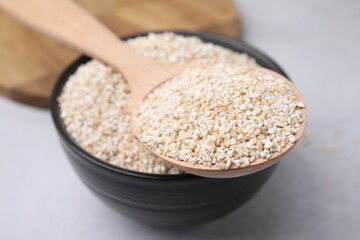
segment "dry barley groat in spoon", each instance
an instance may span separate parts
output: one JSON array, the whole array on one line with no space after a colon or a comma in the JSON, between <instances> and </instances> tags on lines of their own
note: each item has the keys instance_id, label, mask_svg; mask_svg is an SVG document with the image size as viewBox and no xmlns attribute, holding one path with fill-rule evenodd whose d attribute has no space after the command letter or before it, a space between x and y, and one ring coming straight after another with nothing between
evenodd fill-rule
<instances>
[{"instance_id":1,"label":"dry barley groat in spoon","mask_svg":"<svg viewBox=\"0 0 360 240\"><path fill-rule=\"evenodd\" d=\"M160 155L177 160L193 164L222 169L244 168L275 157L285 151L298 140L304 128L305 106L301 97L292 84L283 77L268 70L245 66L241 67L225 64L218 64L213 66L187 70L182 74L156 88L140 105L136 115L136 123L139 129L141 140L152 150Z\"/></svg>"}]
</instances>

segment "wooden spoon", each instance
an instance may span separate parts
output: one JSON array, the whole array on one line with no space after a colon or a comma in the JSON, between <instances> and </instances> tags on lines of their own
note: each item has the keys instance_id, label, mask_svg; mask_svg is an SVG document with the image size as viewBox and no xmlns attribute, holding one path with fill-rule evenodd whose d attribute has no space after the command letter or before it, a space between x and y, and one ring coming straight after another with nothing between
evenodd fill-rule
<instances>
[{"instance_id":1,"label":"wooden spoon","mask_svg":"<svg viewBox=\"0 0 360 240\"><path fill-rule=\"evenodd\" d=\"M134 112L137 108L139 103L155 88L162 83L181 73L181 72L190 65L159 64L150 59L141 56L136 54L131 50L115 35L92 16L72 1L66 0L53 0L49 1L35 0L0 0L0 6L20 20L43 33L52 37L90 56L100 60L112 66L124 74L131 88L132 102L132 111ZM271 159L258 159L249 166L241 168L233 168L226 170L222 170L216 167L209 167L200 165L196 165L162 156L151 150L155 154L183 170L192 174L209 177L224 178L241 176L262 170L274 164L284 157L295 144L288 143L282 152L273 154ZM298 140L304 131L306 119L306 113L304 108L303 113L304 121L299 131L295 136ZM263 68L260 70L270 72L280 78L284 77L272 71ZM300 100L303 100L296 88L292 85ZM138 130L133 123L134 132L138 136Z\"/></svg>"}]
</instances>

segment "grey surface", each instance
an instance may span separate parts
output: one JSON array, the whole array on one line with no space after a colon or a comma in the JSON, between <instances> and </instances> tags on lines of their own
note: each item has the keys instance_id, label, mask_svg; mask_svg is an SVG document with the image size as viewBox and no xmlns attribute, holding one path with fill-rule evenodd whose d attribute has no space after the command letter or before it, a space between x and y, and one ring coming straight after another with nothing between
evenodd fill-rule
<instances>
[{"instance_id":1,"label":"grey surface","mask_svg":"<svg viewBox=\"0 0 360 240\"><path fill-rule=\"evenodd\" d=\"M360 116L359 78L360 36L360 1L247 1L237 1L243 15L245 32L244 39L264 50L278 61L290 75L304 95L309 108L309 123L307 129L308 142L300 144L279 167L273 177L255 198L244 207L222 219L204 226L178 231L161 230L143 226L116 213L104 206L86 189L75 175L59 146L49 112L17 104L0 97L0 239L200 239L358 239L360 235L360 129L358 125Z\"/></svg>"}]
</instances>

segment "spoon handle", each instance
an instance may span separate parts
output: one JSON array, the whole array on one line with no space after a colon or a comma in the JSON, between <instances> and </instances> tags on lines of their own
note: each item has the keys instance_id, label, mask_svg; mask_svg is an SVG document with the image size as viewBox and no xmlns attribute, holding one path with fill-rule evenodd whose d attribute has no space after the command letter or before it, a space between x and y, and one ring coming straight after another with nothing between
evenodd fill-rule
<instances>
[{"instance_id":1,"label":"spoon handle","mask_svg":"<svg viewBox=\"0 0 360 240\"><path fill-rule=\"evenodd\" d=\"M153 62L132 52L121 40L94 17L88 13L74 2L67 0L49 0L45 1L41 0L0 0L0 7L7 11L15 17L31 27L64 43L90 56L100 60L120 70L128 79L135 80L144 75L143 71L147 71L147 75L151 71L161 71L162 69ZM139 85L135 83L133 87L135 88ZM147 81L142 81L143 84Z\"/></svg>"}]
</instances>

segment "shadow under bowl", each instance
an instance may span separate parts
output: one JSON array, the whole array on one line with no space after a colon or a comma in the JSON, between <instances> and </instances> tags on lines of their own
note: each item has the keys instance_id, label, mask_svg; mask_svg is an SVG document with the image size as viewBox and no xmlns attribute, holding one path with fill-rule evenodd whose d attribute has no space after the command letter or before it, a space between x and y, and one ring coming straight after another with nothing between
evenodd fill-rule
<instances>
[{"instance_id":1,"label":"shadow under bowl","mask_svg":"<svg viewBox=\"0 0 360 240\"><path fill-rule=\"evenodd\" d=\"M215 179L200 177L188 174L176 175L159 175L142 173L116 167L94 157L81 148L67 132L60 116L60 108L57 100L62 91L64 84L80 65L90 60L90 57L82 56L65 69L58 80L52 94L51 105L52 118L58 133L62 147L76 172L82 181L104 202L112 208L121 213L146 224L165 227L182 227L198 225L221 217L233 211L251 198L263 185L269 178L276 166L272 166L264 170L242 177L223 179ZM286 76L284 72L273 60L263 53L242 41L215 34L199 32L175 32L178 34L188 36L197 36L205 42L210 42L231 49L236 52L245 53L254 58L258 64ZM123 40L145 35L148 33L141 33L122 38Z\"/></svg>"}]
</instances>

